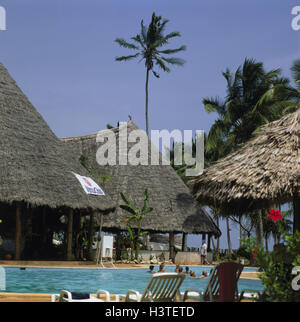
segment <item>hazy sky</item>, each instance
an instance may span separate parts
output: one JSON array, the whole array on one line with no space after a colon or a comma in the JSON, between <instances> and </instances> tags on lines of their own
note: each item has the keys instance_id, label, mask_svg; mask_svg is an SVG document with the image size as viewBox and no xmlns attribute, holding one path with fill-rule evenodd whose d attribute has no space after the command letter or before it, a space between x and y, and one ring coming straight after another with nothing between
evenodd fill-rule
<instances>
[{"instance_id":1,"label":"hazy sky","mask_svg":"<svg viewBox=\"0 0 300 322\"><path fill-rule=\"evenodd\" d=\"M115 56L131 54L131 51L119 47L113 40L118 37L130 38L139 32L141 18L148 24L153 11L170 20L167 26L166 32L180 31L182 37L170 42L168 48L174 48L183 44L187 45L187 50L178 56L186 60L185 67L174 67L170 73L160 73L160 80L151 76L149 87L150 128L158 130L164 129L209 130L216 116L206 114L201 102L203 97L219 96L223 97L225 93L225 82L221 74L226 68L235 69L248 57L264 62L266 70L282 67L284 75L290 77L289 69L294 59L300 58L299 47L300 31L294 31L291 27L292 16L291 10L297 3L293 0L184 0L150 0L146 1L136 0L3 0L1 4L7 11L7 31L0 31L0 59L36 108L40 112L57 136L62 137L84 135L105 128L107 123L115 125L119 121L127 121L129 113L137 125L144 129L145 73L144 64L137 61L127 62L114 62ZM233 229L233 246L237 247L238 243L235 229ZM199 238L190 238L189 244L198 246ZM222 237L222 246L226 248L226 233Z\"/></svg>"}]
</instances>

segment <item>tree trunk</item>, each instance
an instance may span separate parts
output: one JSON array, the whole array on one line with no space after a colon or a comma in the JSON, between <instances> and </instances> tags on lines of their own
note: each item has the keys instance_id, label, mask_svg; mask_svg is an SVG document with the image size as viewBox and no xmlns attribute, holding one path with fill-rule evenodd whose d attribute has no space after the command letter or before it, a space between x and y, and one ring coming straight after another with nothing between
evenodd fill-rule
<instances>
[{"instance_id":1,"label":"tree trunk","mask_svg":"<svg viewBox=\"0 0 300 322\"><path fill-rule=\"evenodd\" d=\"M145 92L146 96L145 109L146 128L146 132L148 137L149 137L149 125L148 108L148 90L149 74L149 70L150 72L149 68L147 68L146 77Z\"/></svg>"},{"instance_id":2,"label":"tree trunk","mask_svg":"<svg viewBox=\"0 0 300 322\"><path fill-rule=\"evenodd\" d=\"M217 237L217 243L216 248L217 252L219 252L220 246L220 237ZM216 222L218 229L219 227L219 218L217 215Z\"/></svg>"},{"instance_id":3,"label":"tree trunk","mask_svg":"<svg viewBox=\"0 0 300 322\"><path fill-rule=\"evenodd\" d=\"M239 246L241 249L242 245L242 236L243 238L242 233L242 216L240 216L239 219Z\"/></svg>"},{"instance_id":4,"label":"tree trunk","mask_svg":"<svg viewBox=\"0 0 300 322\"><path fill-rule=\"evenodd\" d=\"M67 226L67 243L66 256L66 260L71 260L72 258L72 246L73 228L73 210L71 209L69 209L69 212Z\"/></svg>"},{"instance_id":5,"label":"tree trunk","mask_svg":"<svg viewBox=\"0 0 300 322\"><path fill-rule=\"evenodd\" d=\"M21 252L22 236L22 227L21 214L22 208L21 203L17 202L16 205L16 222L15 241L15 260L20 260L21 256Z\"/></svg>"},{"instance_id":6,"label":"tree trunk","mask_svg":"<svg viewBox=\"0 0 300 322\"><path fill-rule=\"evenodd\" d=\"M262 246L263 246L263 221L262 217L263 215L263 211L261 210L259 210L257 220L256 232L257 238L258 243Z\"/></svg>"},{"instance_id":7,"label":"tree trunk","mask_svg":"<svg viewBox=\"0 0 300 322\"><path fill-rule=\"evenodd\" d=\"M300 198L296 196L294 196L293 201L294 214L293 227L293 232L300 232Z\"/></svg>"},{"instance_id":8,"label":"tree trunk","mask_svg":"<svg viewBox=\"0 0 300 322\"><path fill-rule=\"evenodd\" d=\"M265 248L267 252L268 250L268 238L266 235L265 240Z\"/></svg>"},{"instance_id":9,"label":"tree trunk","mask_svg":"<svg viewBox=\"0 0 300 322\"><path fill-rule=\"evenodd\" d=\"M226 223L227 233L228 249L229 254L233 253L232 252L232 248L230 236L230 228L229 223L229 219L226 215Z\"/></svg>"}]
</instances>

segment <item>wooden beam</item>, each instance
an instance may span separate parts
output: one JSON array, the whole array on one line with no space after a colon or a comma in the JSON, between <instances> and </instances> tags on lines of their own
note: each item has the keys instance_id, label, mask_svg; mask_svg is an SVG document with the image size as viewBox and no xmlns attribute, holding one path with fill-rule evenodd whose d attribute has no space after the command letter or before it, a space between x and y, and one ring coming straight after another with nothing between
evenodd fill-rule
<instances>
[{"instance_id":1,"label":"wooden beam","mask_svg":"<svg viewBox=\"0 0 300 322\"><path fill-rule=\"evenodd\" d=\"M70 208L69 210L67 226L67 236L66 234L67 239L66 242L67 240L66 259L67 260L71 260L72 258L72 246L73 228L73 209Z\"/></svg>"},{"instance_id":2,"label":"wooden beam","mask_svg":"<svg viewBox=\"0 0 300 322\"><path fill-rule=\"evenodd\" d=\"M15 260L20 260L21 254L22 235L22 224L21 215L22 207L20 202L17 202L16 205L16 220L15 239Z\"/></svg>"}]
</instances>

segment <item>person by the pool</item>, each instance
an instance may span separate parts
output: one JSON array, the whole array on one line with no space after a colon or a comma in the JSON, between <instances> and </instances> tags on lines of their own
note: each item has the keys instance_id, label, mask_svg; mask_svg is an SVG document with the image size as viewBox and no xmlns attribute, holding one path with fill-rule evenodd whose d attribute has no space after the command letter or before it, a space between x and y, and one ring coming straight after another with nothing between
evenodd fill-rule
<instances>
[{"instance_id":1,"label":"person by the pool","mask_svg":"<svg viewBox=\"0 0 300 322\"><path fill-rule=\"evenodd\" d=\"M156 271L154 271L154 265L150 265L149 267L149 271L146 272L148 273L156 273Z\"/></svg>"},{"instance_id":2,"label":"person by the pool","mask_svg":"<svg viewBox=\"0 0 300 322\"><path fill-rule=\"evenodd\" d=\"M186 274L190 274L190 270L188 266L186 266L184 274L185 273Z\"/></svg>"},{"instance_id":3,"label":"person by the pool","mask_svg":"<svg viewBox=\"0 0 300 322\"><path fill-rule=\"evenodd\" d=\"M84 247L83 243L84 243L83 233L83 229L80 229L76 236L76 257L77 259L85 261L87 259L85 258L83 253Z\"/></svg>"},{"instance_id":4,"label":"person by the pool","mask_svg":"<svg viewBox=\"0 0 300 322\"><path fill-rule=\"evenodd\" d=\"M164 264L162 262L159 266L159 270L158 273L166 272L164 268Z\"/></svg>"}]
</instances>

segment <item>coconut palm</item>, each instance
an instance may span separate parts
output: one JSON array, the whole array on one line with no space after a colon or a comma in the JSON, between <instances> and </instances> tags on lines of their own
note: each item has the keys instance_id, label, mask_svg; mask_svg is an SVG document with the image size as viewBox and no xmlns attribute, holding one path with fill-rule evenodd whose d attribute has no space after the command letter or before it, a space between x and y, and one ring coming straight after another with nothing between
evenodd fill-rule
<instances>
[{"instance_id":1,"label":"coconut palm","mask_svg":"<svg viewBox=\"0 0 300 322\"><path fill-rule=\"evenodd\" d=\"M128 61L136 58L140 58L140 60L144 60L146 69L146 79L145 88L146 100L145 104L146 132L149 136L148 99L148 92L149 74L151 70L155 78L159 78L159 74L154 69L155 65L164 72L170 72L171 70L166 64L182 66L185 62L183 59L174 57L168 57L168 55L177 53L186 49L186 45L183 45L178 48L161 50L161 46L167 45L170 39L181 36L179 32L172 32L164 35L165 27L169 20L164 19L160 16L156 16L155 12L152 15L152 19L148 27L145 26L143 20L141 22L141 32L134 37L131 37L134 43L128 42L121 37L114 40L122 47L138 51L132 55L116 57L115 61Z\"/></svg>"},{"instance_id":2,"label":"coconut palm","mask_svg":"<svg viewBox=\"0 0 300 322\"><path fill-rule=\"evenodd\" d=\"M210 113L214 112L218 114L218 118L212 126L207 137L206 152L212 157L211 161L215 161L231 152L239 145L247 141L262 124L273 121L281 117L283 114L284 106L277 103L282 101L284 97L270 94L269 89L278 88L277 94L279 95L279 88L287 88L289 85L289 80L280 76L281 70L277 69L266 72L261 62L246 58L243 64L233 74L228 68L223 74L227 84L227 94L224 100L218 98L204 98L203 102L206 112Z\"/></svg>"}]
</instances>

